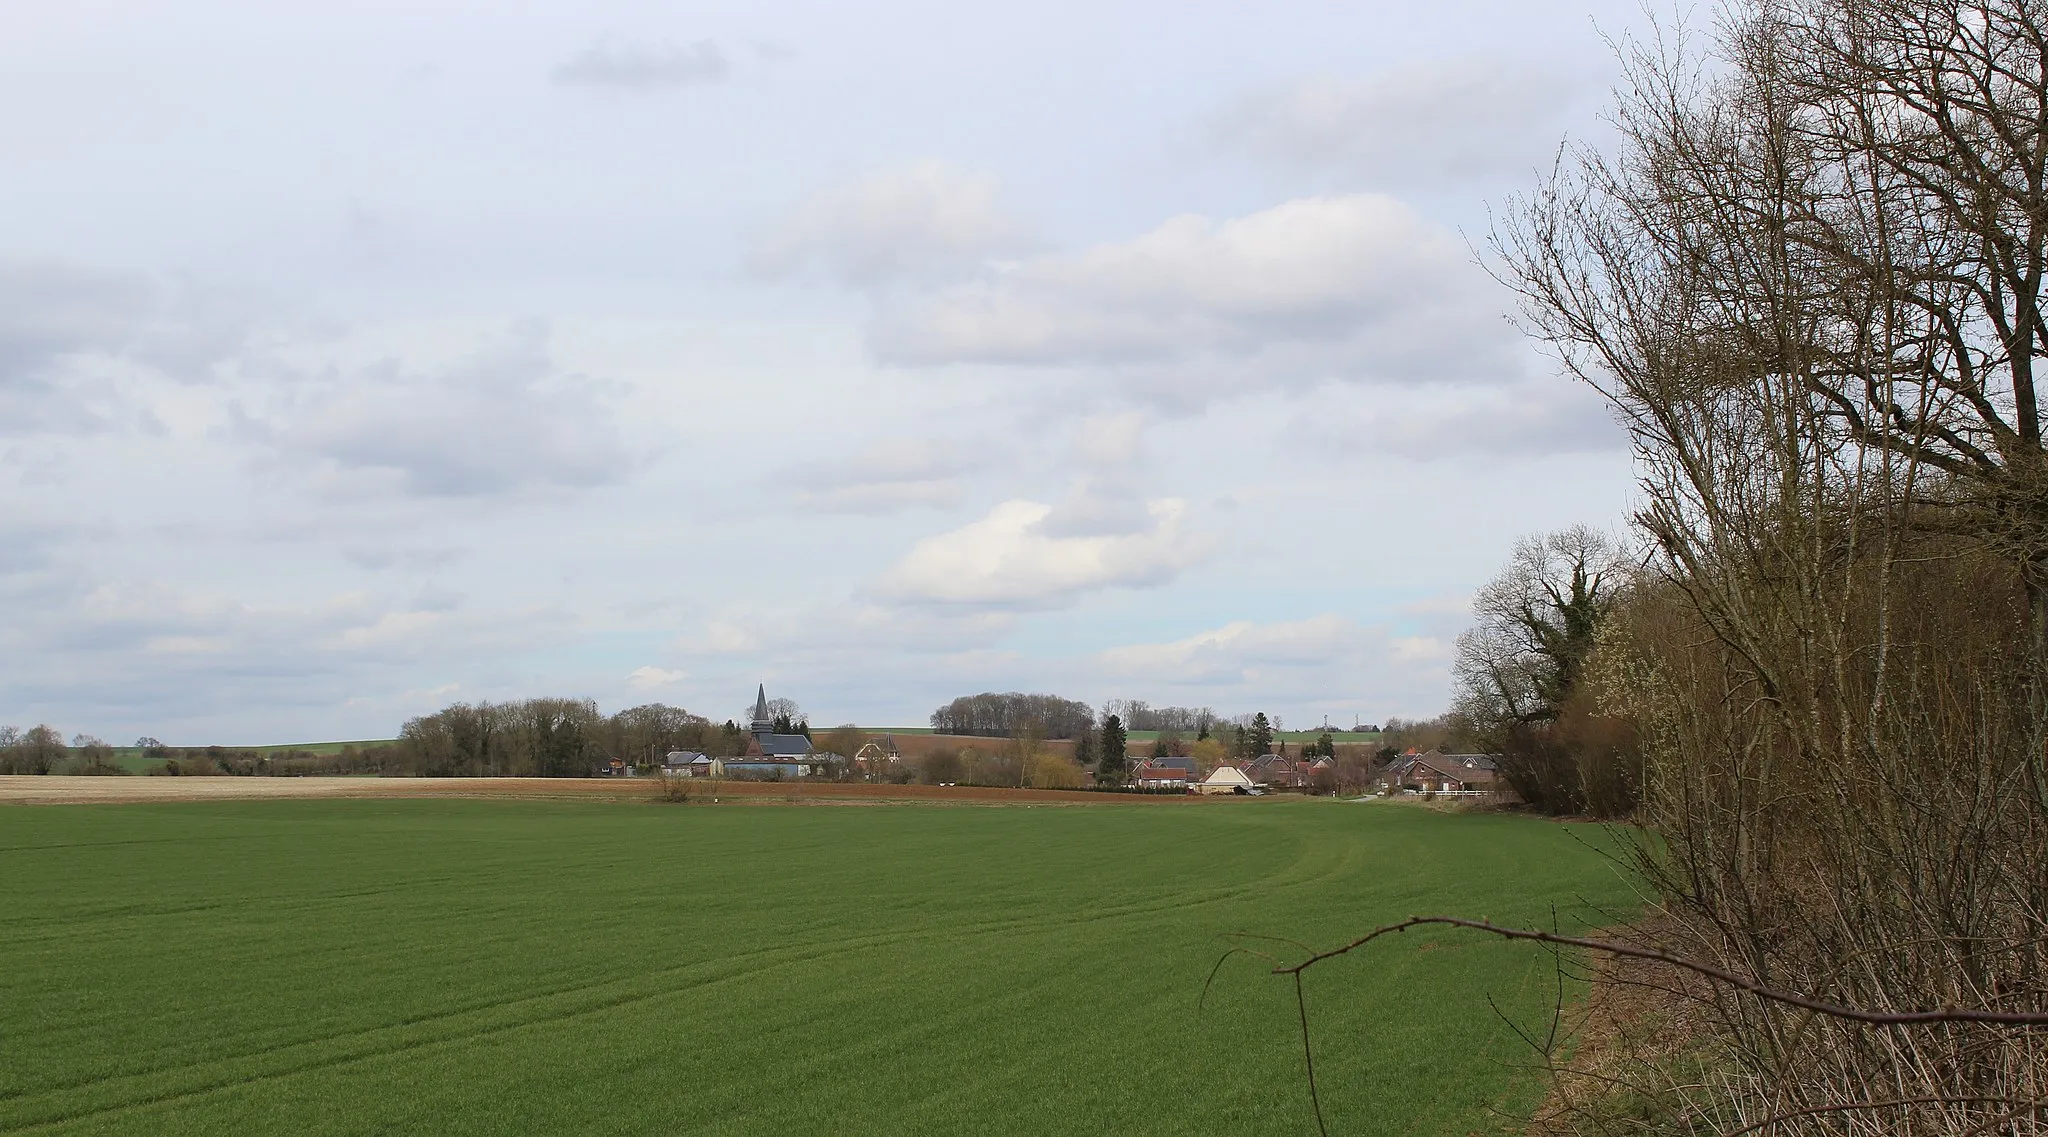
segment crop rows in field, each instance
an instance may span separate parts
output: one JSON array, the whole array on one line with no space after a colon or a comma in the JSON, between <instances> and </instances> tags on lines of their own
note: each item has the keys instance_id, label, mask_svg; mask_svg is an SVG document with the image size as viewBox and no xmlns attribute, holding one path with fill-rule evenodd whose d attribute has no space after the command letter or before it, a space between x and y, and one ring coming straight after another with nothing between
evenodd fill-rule
<instances>
[{"instance_id":1,"label":"crop rows in field","mask_svg":"<svg viewBox=\"0 0 2048 1137\"><path fill-rule=\"evenodd\" d=\"M1323 944L1423 906L1548 922L1551 903L1617 899L1604 863L1555 824L1344 803L1243 801L1224 808L960 809L721 809L510 799L197 802L0 812L0 1020L9 1024L0 1071L0 1132L199 1134L228 1132L1301 1133L1307 1122L1290 990L1243 956L1226 962L1199 1018L1195 1001L1229 931L1255 931ZM1521 1047L1485 1002L1532 1020L1545 1012L1553 981L1541 954L1456 936L1420 936L1378 955L1312 975L1310 988L1327 1104L1342 1132L1462 1134L1495 1126L1490 1109L1526 1090L1507 1069Z\"/></svg>"}]
</instances>

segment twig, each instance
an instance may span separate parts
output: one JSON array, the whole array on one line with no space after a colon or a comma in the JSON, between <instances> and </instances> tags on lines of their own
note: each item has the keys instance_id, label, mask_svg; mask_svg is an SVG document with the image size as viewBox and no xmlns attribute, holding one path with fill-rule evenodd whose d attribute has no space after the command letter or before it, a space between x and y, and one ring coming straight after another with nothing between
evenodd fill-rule
<instances>
[{"instance_id":1,"label":"twig","mask_svg":"<svg viewBox=\"0 0 2048 1137\"><path fill-rule=\"evenodd\" d=\"M1307 1075L1308 1086L1313 1112L1321 1137L1328 1137L1328 1131L1320 1104L1318 1089L1314 1070L1313 1057L1300 969L1295 970L1293 976Z\"/></svg>"},{"instance_id":2,"label":"twig","mask_svg":"<svg viewBox=\"0 0 2048 1137\"><path fill-rule=\"evenodd\" d=\"M1832 1103L1802 1108L1780 1113L1723 1135L1723 1137L1740 1137L1789 1120L1821 1114L1920 1105L1998 1104L2007 1105L2018 1103L2019 1109L1995 1116L1991 1120L1992 1126L2028 1113L2048 1109L2048 1103L2023 1101L2002 1097L1978 1097L1974 1096L1952 1097L1935 1095L1877 1101ZM1981 1132L1981 1127L1968 1132Z\"/></svg>"},{"instance_id":3,"label":"twig","mask_svg":"<svg viewBox=\"0 0 2048 1137\"><path fill-rule=\"evenodd\" d=\"M1296 964L1274 966L1271 974L1296 976L1315 964L1354 951L1388 934L1428 925L1457 927L1484 932L1512 940L1531 941L1665 963L1745 991L1764 1000L1792 1006L1829 1017L1879 1026L1904 1026L1943 1023L1976 1023L2011 1026L2048 1026L2048 1011L1999 1011L1958 1008L1889 1012L1846 1006L1770 987L1715 965L1699 962L1658 950L1527 929L1506 927L1486 921L1444 916L1419 916L1382 926L1342 946L1313 954Z\"/></svg>"}]
</instances>

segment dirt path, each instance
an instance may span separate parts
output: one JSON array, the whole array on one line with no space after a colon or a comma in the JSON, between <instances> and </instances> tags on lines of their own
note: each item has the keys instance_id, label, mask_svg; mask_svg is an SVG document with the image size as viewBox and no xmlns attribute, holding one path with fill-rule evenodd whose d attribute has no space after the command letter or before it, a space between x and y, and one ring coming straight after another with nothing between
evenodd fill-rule
<instances>
[{"instance_id":1,"label":"dirt path","mask_svg":"<svg viewBox=\"0 0 2048 1137\"><path fill-rule=\"evenodd\" d=\"M656 783L648 779L434 778L327 777L93 777L0 775L0 804L69 804L301 798L390 798L489 797L600 800L648 800L656 797ZM815 803L950 802L973 804L1090 804L1135 803L1165 805L1231 801L1228 796L1105 794L1082 791L1013 789L990 787L722 781L692 784L693 795L726 801Z\"/></svg>"}]
</instances>

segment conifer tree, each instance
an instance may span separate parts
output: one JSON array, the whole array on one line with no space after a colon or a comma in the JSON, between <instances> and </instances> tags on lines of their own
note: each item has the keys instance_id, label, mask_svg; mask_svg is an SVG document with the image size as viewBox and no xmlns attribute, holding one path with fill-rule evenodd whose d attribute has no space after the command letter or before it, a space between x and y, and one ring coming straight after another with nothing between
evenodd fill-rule
<instances>
[{"instance_id":1,"label":"conifer tree","mask_svg":"<svg viewBox=\"0 0 2048 1137\"><path fill-rule=\"evenodd\" d=\"M1100 744L1100 760L1098 768L1098 781L1120 784L1124 777L1127 763L1126 752L1126 732L1121 718L1113 713L1104 720Z\"/></svg>"}]
</instances>

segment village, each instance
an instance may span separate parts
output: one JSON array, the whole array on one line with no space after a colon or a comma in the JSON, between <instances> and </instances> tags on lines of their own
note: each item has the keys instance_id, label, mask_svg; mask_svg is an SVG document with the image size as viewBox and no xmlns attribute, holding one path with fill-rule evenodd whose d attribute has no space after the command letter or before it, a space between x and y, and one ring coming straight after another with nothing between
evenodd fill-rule
<instances>
[{"instance_id":1,"label":"village","mask_svg":"<svg viewBox=\"0 0 2048 1137\"><path fill-rule=\"evenodd\" d=\"M1126 792L1257 796L1272 793L1395 796L1408 795L1501 798L1511 792L1501 783L1497 755L1334 743L1331 732L1292 748L1278 740L1269 751L1247 758L1220 757L1221 745L1210 745L1206 731L1190 745L1167 733L1153 741L1154 754L1131 761L1105 755L1092 771L1080 769L1074 755L1057 752L1080 745L1040 739L1025 741L988 737L860 731L849 726L832 731L828 740L850 754L819 747L808 724L772 710L764 686L759 688L742 752L724 757L689 749L668 750L658 770L636 768L614 758L605 772L617 777L649 772L671 777L775 781L818 778L894 783L1035 785L1041 788L1084 788L1075 776L1093 776L1088 788ZM1057 763L1067 767L1048 778L1045 767Z\"/></svg>"}]
</instances>

